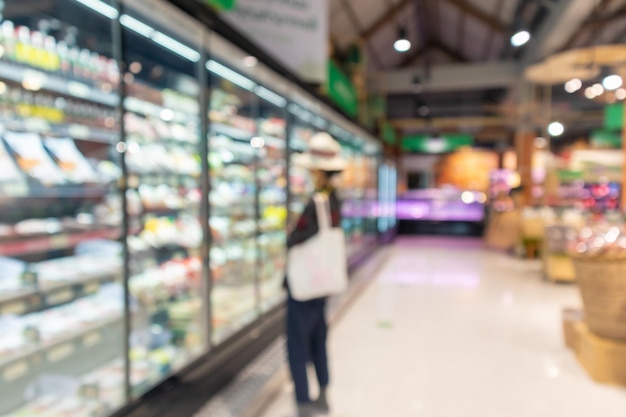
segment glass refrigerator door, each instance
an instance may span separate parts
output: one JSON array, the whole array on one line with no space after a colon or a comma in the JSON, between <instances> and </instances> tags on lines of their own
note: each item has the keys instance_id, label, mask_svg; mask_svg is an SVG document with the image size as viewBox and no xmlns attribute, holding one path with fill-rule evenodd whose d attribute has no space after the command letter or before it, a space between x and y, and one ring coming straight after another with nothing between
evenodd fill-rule
<instances>
[{"instance_id":1,"label":"glass refrigerator door","mask_svg":"<svg viewBox=\"0 0 626 417\"><path fill-rule=\"evenodd\" d=\"M286 147L286 100L261 86L256 93L262 98L259 102L259 136L262 140L256 142L258 155L257 176L259 188L259 236L258 240L259 250L258 264L261 305L262 311L267 311L283 301L285 296L282 285L285 277L286 259L287 208Z\"/></svg>"},{"instance_id":2,"label":"glass refrigerator door","mask_svg":"<svg viewBox=\"0 0 626 417\"><path fill-rule=\"evenodd\" d=\"M44 2L1 1L0 50L0 341L0 415L39 416L71 415L81 417L107 414L125 403L124 376L124 350L121 224L122 214L117 182L121 175L116 149L119 122L116 118L118 67L113 55L111 18L118 14L107 0L100 2L100 14L73 0L51 0Z\"/></svg>"},{"instance_id":3,"label":"glass refrigerator door","mask_svg":"<svg viewBox=\"0 0 626 417\"><path fill-rule=\"evenodd\" d=\"M126 133L125 156L129 175L127 197L129 228L131 319L130 343L131 383L133 395L140 395L206 351L205 341L201 249L203 240L203 230L200 218L201 209L200 110L200 88L197 71L200 53L189 44L143 14L129 9L121 18L125 48L123 52L127 68L124 78L127 94L124 104L124 116Z\"/></svg>"},{"instance_id":4,"label":"glass refrigerator door","mask_svg":"<svg viewBox=\"0 0 626 417\"><path fill-rule=\"evenodd\" d=\"M257 189L256 172L257 152L263 140L254 139L257 130L256 117L258 111L256 97L252 92L255 88L254 82L216 61L210 59L206 66L210 73L210 104L209 161L211 176L211 189L209 199L211 210L210 227L212 235L211 268L213 283L211 295L212 323L212 343L219 344L259 316L256 276L257 262Z\"/></svg>"}]
</instances>

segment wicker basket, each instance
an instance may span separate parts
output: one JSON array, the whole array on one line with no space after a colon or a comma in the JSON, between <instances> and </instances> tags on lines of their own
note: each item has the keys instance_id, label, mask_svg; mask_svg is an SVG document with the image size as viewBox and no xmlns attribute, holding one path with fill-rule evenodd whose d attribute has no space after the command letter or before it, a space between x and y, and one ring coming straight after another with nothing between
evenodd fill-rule
<instances>
[{"instance_id":1,"label":"wicker basket","mask_svg":"<svg viewBox=\"0 0 626 417\"><path fill-rule=\"evenodd\" d=\"M618 256L573 256L576 277L582 298L586 316L586 322L592 332L599 336L611 339L626 340L626 255Z\"/></svg>"}]
</instances>

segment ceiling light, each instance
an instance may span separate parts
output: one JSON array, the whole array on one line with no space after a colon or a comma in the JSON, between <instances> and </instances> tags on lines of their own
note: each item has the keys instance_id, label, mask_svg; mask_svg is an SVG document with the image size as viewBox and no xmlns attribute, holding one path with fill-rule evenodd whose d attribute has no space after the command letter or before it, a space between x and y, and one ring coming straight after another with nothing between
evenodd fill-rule
<instances>
[{"instance_id":1,"label":"ceiling light","mask_svg":"<svg viewBox=\"0 0 626 417\"><path fill-rule=\"evenodd\" d=\"M421 93L423 89L423 84L422 86L421 80L419 76L414 76L412 82L412 87L413 91L417 94Z\"/></svg>"},{"instance_id":2,"label":"ceiling light","mask_svg":"<svg viewBox=\"0 0 626 417\"><path fill-rule=\"evenodd\" d=\"M621 87L623 83L623 82L622 78L618 75L610 75L606 77L603 80L602 84L605 89L610 91L615 90Z\"/></svg>"},{"instance_id":3,"label":"ceiling light","mask_svg":"<svg viewBox=\"0 0 626 417\"><path fill-rule=\"evenodd\" d=\"M525 30L521 30L516 33L512 36L510 40L512 45L515 47L520 47L527 43L530 40L531 36L529 32Z\"/></svg>"},{"instance_id":4,"label":"ceiling light","mask_svg":"<svg viewBox=\"0 0 626 417\"><path fill-rule=\"evenodd\" d=\"M603 94L604 93L604 89L602 85L598 83L597 83L592 86L594 92L596 96L599 96Z\"/></svg>"},{"instance_id":5,"label":"ceiling light","mask_svg":"<svg viewBox=\"0 0 626 417\"><path fill-rule=\"evenodd\" d=\"M563 124L559 122L552 122L548 127L548 133L552 136L559 136L563 134L565 129L564 128Z\"/></svg>"},{"instance_id":6,"label":"ceiling light","mask_svg":"<svg viewBox=\"0 0 626 417\"><path fill-rule=\"evenodd\" d=\"M616 90L615 95L618 100L622 100L626 99L626 89L622 88L620 88Z\"/></svg>"},{"instance_id":7,"label":"ceiling light","mask_svg":"<svg viewBox=\"0 0 626 417\"><path fill-rule=\"evenodd\" d=\"M573 93L581 89L582 87L582 81L576 78L569 81L565 84L565 91L569 93Z\"/></svg>"},{"instance_id":8,"label":"ceiling light","mask_svg":"<svg viewBox=\"0 0 626 417\"><path fill-rule=\"evenodd\" d=\"M407 52L411 47L411 43L407 36L407 32L405 28L400 28L398 32L398 37L396 41L394 43L394 49L398 52Z\"/></svg>"},{"instance_id":9,"label":"ceiling light","mask_svg":"<svg viewBox=\"0 0 626 417\"><path fill-rule=\"evenodd\" d=\"M209 60L206 65L206 68L213 73L249 91L252 91L256 88L257 84L251 80L213 60Z\"/></svg>"},{"instance_id":10,"label":"ceiling light","mask_svg":"<svg viewBox=\"0 0 626 417\"><path fill-rule=\"evenodd\" d=\"M275 93L259 85L255 90L256 95L275 105L279 107L285 107L287 103L287 100Z\"/></svg>"},{"instance_id":11,"label":"ceiling light","mask_svg":"<svg viewBox=\"0 0 626 417\"><path fill-rule=\"evenodd\" d=\"M587 87L585 90L585 97L589 99L593 99L597 96L593 87Z\"/></svg>"},{"instance_id":12,"label":"ceiling light","mask_svg":"<svg viewBox=\"0 0 626 417\"><path fill-rule=\"evenodd\" d=\"M430 108L426 105L422 105L418 107L417 111L420 116L425 117L429 115L430 113Z\"/></svg>"},{"instance_id":13,"label":"ceiling light","mask_svg":"<svg viewBox=\"0 0 626 417\"><path fill-rule=\"evenodd\" d=\"M116 19L118 16L118 11L113 7L100 0L75 0L76 2L81 4L86 7L110 19Z\"/></svg>"}]
</instances>

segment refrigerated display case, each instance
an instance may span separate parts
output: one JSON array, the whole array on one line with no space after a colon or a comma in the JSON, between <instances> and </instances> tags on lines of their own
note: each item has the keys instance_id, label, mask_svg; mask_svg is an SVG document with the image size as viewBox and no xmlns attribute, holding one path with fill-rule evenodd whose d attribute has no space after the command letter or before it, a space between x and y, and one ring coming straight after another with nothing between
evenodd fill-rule
<instances>
[{"instance_id":1,"label":"refrigerated display case","mask_svg":"<svg viewBox=\"0 0 626 417\"><path fill-rule=\"evenodd\" d=\"M124 372L107 372L112 364L124 364L124 312L122 228L123 210L118 184L121 177L120 154L115 150L119 139L118 97L116 93L119 80L118 65L113 54L113 25L111 20L72 1L52 0L34 7L23 7L23 1L9 0L2 3L0 81L0 268L0 415L23 416L48 415L102 415L124 404ZM103 375L98 395L86 395L97 375ZM113 10L109 2L102 2L102 6Z\"/></svg>"},{"instance_id":2,"label":"refrigerated display case","mask_svg":"<svg viewBox=\"0 0 626 417\"><path fill-rule=\"evenodd\" d=\"M341 187L347 201L347 241L355 253L365 249L364 242L374 243L378 220L378 166L381 148L374 139L311 95L302 106L298 100L308 93L260 63L250 68L241 62L248 55L167 2L156 0L49 0L38 5L20 0L5 0L0 7L0 244L0 416L106 417L130 404L182 370L242 345L272 318L278 330L285 293L282 287L286 261L286 238L289 225L313 191L306 171L290 164L290 154L305 151L309 136L323 130L338 133L358 179ZM294 106L300 109L302 118L293 115Z\"/></svg>"},{"instance_id":3,"label":"refrigerated display case","mask_svg":"<svg viewBox=\"0 0 626 417\"><path fill-rule=\"evenodd\" d=\"M130 373L144 377L131 379L131 396L139 396L207 351L205 317L203 306L202 242L203 236L201 213L202 185L200 101L201 94L198 62L200 58L202 31L185 21L185 30L181 31L161 21L147 9L130 3L121 16L123 56L127 67L123 75L125 95L123 103L125 137L123 142L127 178L125 191L128 222L126 241L129 253L128 280L130 325L128 331Z\"/></svg>"}]
</instances>

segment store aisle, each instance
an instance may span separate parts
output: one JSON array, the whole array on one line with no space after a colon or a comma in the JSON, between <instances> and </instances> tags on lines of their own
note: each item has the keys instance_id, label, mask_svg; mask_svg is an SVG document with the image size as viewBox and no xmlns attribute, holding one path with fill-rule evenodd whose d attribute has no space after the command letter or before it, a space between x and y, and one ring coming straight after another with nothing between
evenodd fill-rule
<instances>
[{"instance_id":1,"label":"store aisle","mask_svg":"<svg viewBox=\"0 0 626 417\"><path fill-rule=\"evenodd\" d=\"M412 238L399 240L380 275L333 330L331 337L332 384L331 397L335 417L453 417L586 417L591 416L622 417L626 408L626 391L596 384L589 379L562 341L560 316L562 307L580 305L575 286L556 285L540 281L540 263L522 261L484 250L478 240L434 238ZM287 384L276 401L264 413L264 417L288 417L294 415L290 388Z\"/></svg>"}]
</instances>

